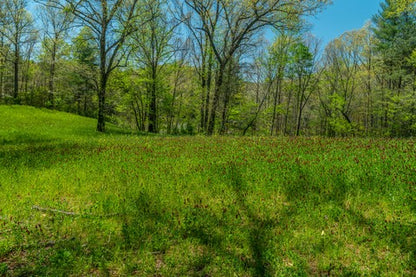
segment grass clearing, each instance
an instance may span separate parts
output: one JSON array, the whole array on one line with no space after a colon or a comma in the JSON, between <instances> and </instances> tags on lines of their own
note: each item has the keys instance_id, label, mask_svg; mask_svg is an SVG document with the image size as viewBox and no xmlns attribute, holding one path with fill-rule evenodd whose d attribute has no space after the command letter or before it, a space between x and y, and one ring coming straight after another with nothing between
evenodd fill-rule
<instances>
[{"instance_id":1,"label":"grass clearing","mask_svg":"<svg viewBox=\"0 0 416 277\"><path fill-rule=\"evenodd\" d=\"M18 106L0 106L0 275L80 275L197 276L366 275L416 275L416 155L415 140L375 139L278 138L249 137L141 137L125 134L112 125L108 134L95 133L95 120L58 112ZM33 206L70 212L75 215L68 215L54 211L36 211Z\"/></svg>"}]
</instances>

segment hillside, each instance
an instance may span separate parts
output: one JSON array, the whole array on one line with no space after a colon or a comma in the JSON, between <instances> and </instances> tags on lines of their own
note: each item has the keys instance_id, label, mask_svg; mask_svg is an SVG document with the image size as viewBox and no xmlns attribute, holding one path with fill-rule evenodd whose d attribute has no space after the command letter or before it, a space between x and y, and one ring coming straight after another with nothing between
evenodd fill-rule
<instances>
[{"instance_id":1,"label":"hillside","mask_svg":"<svg viewBox=\"0 0 416 277\"><path fill-rule=\"evenodd\" d=\"M29 143L38 141L42 143L43 139L65 139L69 137L96 137L99 135L95 131L97 123L95 119L78 116L73 114L45 109L39 109L28 106L18 106L0 106L0 143ZM122 131L109 123L109 134L120 133Z\"/></svg>"},{"instance_id":2,"label":"hillside","mask_svg":"<svg viewBox=\"0 0 416 277\"><path fill-rule=\"evenodd\" d=\"M187 276L376 275L394 275L411 276L416 274L416 153L414 140L243 137L146 137L126 135L112 125L108 135L95 132L95 120L59 112L20 106L0 106L0 276L38 275Z\"/></svg>"}]
</instances>

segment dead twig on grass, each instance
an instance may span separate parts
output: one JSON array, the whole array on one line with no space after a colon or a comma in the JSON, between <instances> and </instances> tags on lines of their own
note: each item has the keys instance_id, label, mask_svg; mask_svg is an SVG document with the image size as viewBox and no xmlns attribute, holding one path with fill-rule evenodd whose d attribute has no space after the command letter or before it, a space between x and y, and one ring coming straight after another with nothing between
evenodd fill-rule
<instances>
[{"instance_id":1,"label":"dead twig on grass","mask_svg":"<svg viewBox=\"0 0 416 277\"><path fill-rule=\"evenodd\" d=\"M35 210L43 212L57 213L72 216L77 216L84 217L89 218L87 217L103 218L107 218L117 216L120 214L118 213L114 213L103 215L85 214L81 214L73 212L66 211L57 209L41 207L33 204L32 209Z\"/></svg>"},{"instance_id":2,"label":"dead twig on grass","mask_svg":"<svg viewBox=\"0 0 416 277\"><path fill-rule=\"evenodd\" d=\"M59 213L72 216L79 216L79 214L72 212L65 211L56 209L46 208L34 205L33 207L32 205L32 209L44 212L50 212Z\"/></svg>"}]
</instances>

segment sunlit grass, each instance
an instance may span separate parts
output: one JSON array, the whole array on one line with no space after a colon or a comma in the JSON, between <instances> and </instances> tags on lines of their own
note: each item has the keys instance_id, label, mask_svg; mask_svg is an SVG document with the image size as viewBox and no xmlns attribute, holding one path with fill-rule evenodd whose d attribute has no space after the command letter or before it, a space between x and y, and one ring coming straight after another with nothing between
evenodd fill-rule
<instances>
[{"instance_id":1,"label":"sunlit grass","mask_svg":"<svg viewBox=\"0 0 416 277\"><path fill-rule=\"evenodd\" d=\"M413 140L296 138L158 137L142 137L124 134L112 125L108 135L95 133L95 120L62 113L17 106L0 106L0 274L19 275L163 275L221 276L340 275L416 275L416 151ZM36 210L33 206L73 213L69 215L54 211Z\"/></svg>"}]
</instances>

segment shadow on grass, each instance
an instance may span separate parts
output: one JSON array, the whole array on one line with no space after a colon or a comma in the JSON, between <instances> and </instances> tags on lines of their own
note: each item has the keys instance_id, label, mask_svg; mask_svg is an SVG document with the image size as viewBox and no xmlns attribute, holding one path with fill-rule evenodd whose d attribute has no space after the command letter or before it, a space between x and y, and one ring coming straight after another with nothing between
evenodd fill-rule
<instances>
[{"instance_id":1,"label":"shadow on grass","mask_svg":"<svg viewBox=\"0 0 416 277\"><path fill-rule=\"evenodd\" d=\"M9 145L16 146L24 144L33 145L37 145L41 144L50 143L55 141L58 139L48 138L45 136L37 135L30 133L26 133L20 132L12 136L11 134L8 138L0 138L0 147L3 146L7 146Z\"/></svg>"},{"instance_id":2,"label":"shadow on grass","mask_svg":"<svg viewBox=\"0 0 416 277\"><path fill-rule=\"evenodd\" d=\"M307 203L315 205L329 201L342 205L345 199L348 194L354 194L358 188L354 185L347 183L345 175L341 173L335 174L331 174L322 178L318 178L310 168L304 165L296 164L291 173L291 179L287 180L287 184L282 187L286 196L287 196L290 201Z\"/></svg>"},{"instance_id":3,"label":"shadow on grass","mask_svg":"<svg viewBox=\"0 0 416 277\"><path fill-rule=\"evenodd\" d=\"M90 155L95 146L88 144L70 142L66 142L62 140L51 140L47 141L35 138L29 143L25 143L18 145L11 145L3 147L0 147L0 167L10 168L10 170L15 169L20 170L26 168L34 169L41 168L49 168L63 160L65 160L81 155Z\"/></svg>"},{"instance_id":4,"label":"shadow on grass","mask_svg":"<svg viewBox=\"0 0 416 277\"><path fill-rule=\"evenodd\" d=\"M293 205L306 207L310 210L320 209L320 206L324 207L330 203L331 211L326 210L331 220L336 222L345 220L353 222L356 229L364 232L364 234L358 233L349 233L351 230L345 230L348 235L357 236L350 244L361 243L377 244L379 248L379 242L383 241L391 249L399 249L404 256L409 255L412 257L409 266L416 270L416 223L402 221L398 218L391 220L387 220L381 215L375 215L368 217L364 216L364 211L347 208L345 203L347 198L353 198L362 192L366 194L372 192L376 195L382 196L385 189L385 184L380 184L375 176L364 171L362 178L357 178L355 182L348 181L348 173L342 172L342 168L336 168L334 174L329 174L325 180L321 180L315 176L311 170L307 167L297 165L293 172L289 185L283 187L283 191ZM349 272L350 268L344 267L345 272ZM379 273L374 272L377 276Z\"/></svg>"},{"instance_id":5,"label":"shadow on grass","mask_svg":"<svg viewBox=\"0 0 416 277\"><path fill-rule=\"evenodd\" d=\"M240 255L230 250L229 245L225 244L226 236L234 232L233 225L235 228L237 223L232 223L233 219L216 215L203 207L203 203L194 205L199 209L192 209L192 213L188 214L188 222L183 232L186 238L189 236L195 238L211 250L215 255L222 256L230 260L240 268L244 268L244 271L254 276L273 276L273 271L267 253L270 238L274 229L282 226L290 216L291 211L282 211L282 221L278 221L269 219L265 219L258 215L255 210L255 206L247 204L246 197L251 192L243 177L241 170L233 163L229 163L225 172L225 176L232 193L235 197L234 208L237 212L236 217L244 218L244 227L240 226L237 228L244 228L245 236L239 239L247 239L250 256ZM210 259L205 259L209 263Z\"/></svg>"},{"instance_id":6,"label":"shadow on grass","mask_svg":"<svg viewBox=\"0 0 416 277\"><path fill-rule=\"evenodd\" d=\"M229 168L229 174L231 181L231 186L237 198L237 203L242 211L245 213L251 227L249 231L249 236L250 246L254 261L250 266L254 268L256 276L268 276L272 275L268 268L269 264L264 254L267 248L267 240L268 234L271 230L279 225L279 222L271 220L265 220L259 217L246 202L245 199L248 192L248 188L242 177L242 174L236 165L232 164Z\"/></svg>"},{"instance_id":7,"label":"shadow on grass","mask_svg":"<svg viewBox=\"0 0 416 277\"><path fill-rule=\"evenodd\" d=\"M18 221L13 217L3 218L0 223L5 229L9 228L13 232L6 233L2 233L0 228L0 240L4 234L11 243L7 246L0 244L0 276L89 276L93 275L110 276L110 274L107 262L113 259L113 248L108 245L103 240L99 231L97 218L88 218L74 217L57 213L49 213L46 215L42 216L42 220L32 220ZM78 231L81 226L87 230L86 236Z\"/></svg>"},{"instance_id":8,"label":"shadow on grass","mask_svg":"<svg viewBox=\"0 0 416 277\"><path fill-rule=\"evenodd\" d=\"M15 249L0 257L0 265L5 265L3 271L5 272L0 272L0 276L51 276L94 275L100 272L100 276L110 276L109 270L105 262L112 260L112 255L111 251L107 246L98 244L94 245L91 243L87 245L78 238L73 237L66 239L62 239L58 241L51 241L45 242L41 241L33 242L29 245L22 245ZM86 268L77 268L80 264L84 264Z\"/></svg>"},{"instance_id":9,"label":"shadow on grass","mask_svg":"<svg viewBox=\"0 0 416 277\"><path fill-rule=\"evenodd\" d=\"M126 251L140 249L151 253L157 252L163 255L174 245L184 239L208 249L200 258L188 262L187 267L190 271L180 272L184 275L202 276L210 273L209 266L215 263L214 257L222 257L236 267L243 268L248 275L261 276L269 276L276 275L268 257L269 238L274 235L274 230L279 229L285 232L292 232L285 227L301 203L314 208L321 203L331 201L344 213L354 220L354 224L369 230L369 239L386 239L391 246L400 248L403 253L412 253L416 260L416 225L403 225L398 221L387 222L371 218L366 218L359 212L347 211L343 204L347 195L354 192L356 188L347 182L345 175L341 174L334 176L332 187L321 187L317 180L307 168L299 167L289 185L282 187L285 194L290 201L290 207L282 210L278 221L259 216L255 206L246 200L252 189L245 181L243 171L234 163L228 163L223 178L235 201L233 209L245 218L243 225L229 215L222 215L212 210L196 196L188 203L177 210L169 205L156 190L136 190L120 192L120 205L115 208L120 214L116 221L121 225L121 236L115 245L108 245L104 242L93 243L86 249L79 239L58 242L53 246L42 249L42 245L27 258L31 263L13 265L13 275L48 275L55 276L70 275L80 259L87 260L90 269L97 269L96 273L109 274L105 262L113 260L112 252L120 248ZM38 153L46 152L43 163L37 164L26 161L27 157L15 153L14 164L27 163L26 166L37 167L47 162L54 163L50 159L56 159L54 147L66 149L61 155L74 155L85 150L82 146L78 148L71 144L63 143L64 147L60 144L44 148L39 146L33 150L31 159L39 158ZM241 239L247 241L249 255L238 254L226 245L227 237L235 231L233 228L243 229L244 235ZM300 268L291 275L306 275L307 268ZM115 212L112 205L106 213ZM36 253L40 253L41 259L36 259ZM22 256L27 255L23 248Z\"/></svg>"},{"instance_id":10,"label":"shadow on grass","mask_svg":"<svg viewBox=\"0 0 416 277\"><path fill-rule=\"evenodd\" d=\"M201 257L192 261L187 265L188 269L187 274L199 276L210 273L208 268L215 263L215 257L221 257L228 263L255 276L269 276L273 275L266 253L272 230L278 226L281 222L261 218L256 214L255 210L246 203L246 197L249 192L240 170L232 163L228 168L225 177L232 195L235 195L235 207L222 207L238 211L239 217L244 217L244 227L239 226L244 233L242 238L233 238L232 243L236 243L240 239L246 240L243 243L248 245L248 254L239 254L232 250L227 242L227 238L234 233L237 226L235 215L222 215L214 212L202 199L194 198L179 211L172 210L163 203L160 195L155 195L142 191L134 196L127 197L121 217L123 241L125 247L134 249L141 248L164 254L170 247L179 241L189 241L196 245L201 245L206 250ZM183 262L178 261L180 266L184 266ZM181 222L178 224L178 215Z\"/></svg>"},{"instance_id":11,"label":"shadow on grass","mask_svg":"<svg viewBox=\"0 0 416 277\"><path fill-rule=\"evenodd\" d=\"M416 224L409 222L402 222L396 219L387 221L379 218L370 217L370 218L364 216L361 211L348 210L348 215L353 219L357 226L361 226L362 230L366 230L366 234L362 238L362 242L371 242L375 240L386 241L389 245L391 249L399 248L402 253L410 254L412 258L412 262L411 266L416 270Z\"/></svg>"}]
</instances>

